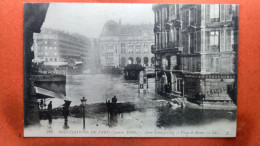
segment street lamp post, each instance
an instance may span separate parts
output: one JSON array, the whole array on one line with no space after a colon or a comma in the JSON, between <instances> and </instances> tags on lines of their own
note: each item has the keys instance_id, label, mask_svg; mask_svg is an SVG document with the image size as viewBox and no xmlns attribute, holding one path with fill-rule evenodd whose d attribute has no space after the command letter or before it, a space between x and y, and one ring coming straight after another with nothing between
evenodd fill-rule
<instances>
[{"instance_id":1,"label":"street lamp post","mask_svg":"<svg viewBox=\"0 0 260 146\"><path fill-rule=\"evenodd\" d=\"M85 129L85 107L87 99L86 101L85 97L82 97L81 102L82 107L83 111L83 129Z\"/></svg>"},{"instance_id":2,"label":"street lamp post","mask_svg":"<svg viewBox=\"0 0 260 146\"><path fill-rule=\"evenodd\" d=\"M182 83L183 87L182 85L183 89L183 90L182 103L182 108L184 105L184 79L183 77Z\"/></svg>"}]
</instances>

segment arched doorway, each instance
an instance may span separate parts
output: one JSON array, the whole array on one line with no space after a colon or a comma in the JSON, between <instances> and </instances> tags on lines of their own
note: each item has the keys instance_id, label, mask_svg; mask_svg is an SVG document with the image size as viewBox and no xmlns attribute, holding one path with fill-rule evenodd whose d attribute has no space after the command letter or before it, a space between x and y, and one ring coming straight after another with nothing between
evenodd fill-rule
<instances>
[{"instance_id":1,"label":"arched doorway","mask_svg":"<svg viewBox=\"0 0 260 146\"><path fill-rule=\"evenodd\" d=\"M134 58L130 57L128 59L128 64L133 64L133 59Z\"/></svg>"},{"instance_id":2,"label":"arched doorway","mask_svg":"<svg viewBox=\"0 0 260 146\"><path fill-rule=\"evenodd\" d=\"M155 57L152 57L151 59L151 63L154 67L155 63Z\"/></svg>"},{"instance_id":3,"label":"arched doorway","mask_svg":"<svg viewBox=\"0 0 260 146\"><path fill-rule=\"evenodd\" d=\"M141 58L139 57L136 58L136 63L139 64L141 64Z\"/></svg>"},{"instance_id":4,"label":"arched doorway","mask_svg":"<svg viewBox=\"0 0 260 146\"><path fill-rule=\"evenodd\" d=\"M149 63L148 57L144 57L144 65L147 66L148 66L148 62Z\"/></svg>"},{"instance_id":5,"label":"arched doorway","mask_svg":"<svg viewBox=\"0 0 260 146\"><path fill-rule=\"evenodd\" d=\"M123 57L121 59L121 65L120 63L121 67L125 67L126 65L126 59L127 58Z\"/></svg>"}]
</instances>

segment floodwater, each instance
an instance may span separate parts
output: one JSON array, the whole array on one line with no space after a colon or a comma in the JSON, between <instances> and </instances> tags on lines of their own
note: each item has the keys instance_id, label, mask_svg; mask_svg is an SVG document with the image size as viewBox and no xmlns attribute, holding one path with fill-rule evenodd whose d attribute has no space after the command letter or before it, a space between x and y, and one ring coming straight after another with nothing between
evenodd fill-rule
<instances>
[{"instance_id":1,"label":"floodwater","mask_svg":"<svg viewBox=\"0 0 260 146\"><path fill-rule=\"evenodd\" d=\"M206 109L200 109L187 107L181 108L180 107L174 108L158 104L156 98L160 97L155 92L155 83L153 78L148 80L148 88L146 94L138 93L138 83L135 81L128 81L124 80L122 75L94 74L96 75L85 74L81 75L73 75L67 76L66 89L67 98L72 101L71 105L80 105L80 99L84 96L87 100L87 104L104 102L111 99L116 94L119 103L132 102L139 110L132 112L119 114L109 117L104 113L91 118L92 117L86 117L86 127L83 131L83 119L81 118L70 117L66 124L62 118L52 120L51 122L47 120L41 120L39 126L35 127L29 127L25 128L25 135L30 136L81 136L133 136L156 137L167 136L171 137L188 136L197 137L202 136L204 137L235 136L236 122L236 110ZM60 100L53 100L54 108L64 103ZM73 135L73 131L78 130L78 135ZM98 133L91 133L91 130L94 130ZM115 130L112 135L111 130ZM103 130L109 130L106 132Z\"/></svg>"}]
</instances>

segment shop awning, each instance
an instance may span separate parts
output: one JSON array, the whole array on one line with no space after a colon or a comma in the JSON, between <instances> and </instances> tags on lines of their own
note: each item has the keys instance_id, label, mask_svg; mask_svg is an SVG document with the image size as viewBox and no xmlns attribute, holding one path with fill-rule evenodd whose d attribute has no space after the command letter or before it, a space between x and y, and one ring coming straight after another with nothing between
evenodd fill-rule
<instances>
[{"instance_id":1,"label":"shop awning","mask_svg":"<svg viewBox=\"0 0 260 146\"><path fill-rule=\"evenodd\" d=\"M46 89L35 86L34 87L34 88L37 94L43 95L48 97L49 98L57 98L65 100L69 100L65 97L65 95L61 93L57 93L49 90L46 90Z\"/></svg>"},{"instance_id":2,"label":"shop awning","mask_svg":"<svg viewBox=\"0 0 260 146\"><path fill-rule=\"evenodd\" d=\"M64 66L68 65L68 62L44 62L44 65L49 66Z\"/></svg>"},{"instance_id":3,"label":"shop awning","mask_svg":"<svg viewBox=\"0 0 260 146\"><path fill-rule=\"evenodd\" d=\"M75 63L76 65L84 63L81 61L75 61Z\"/></svg>"}]
</instances>

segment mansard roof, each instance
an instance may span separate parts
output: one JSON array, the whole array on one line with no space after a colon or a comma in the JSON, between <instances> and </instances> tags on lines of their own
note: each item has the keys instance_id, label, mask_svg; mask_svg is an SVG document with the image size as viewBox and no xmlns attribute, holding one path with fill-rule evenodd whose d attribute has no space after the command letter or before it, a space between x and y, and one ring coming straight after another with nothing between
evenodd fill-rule
<instances>
[{"instance_id":1,"label":"mansard roof","mask_svg":"<svg viewBox=\"0 0 260 146\"><path fill-rule=\"evenodd\" d=\"M144 24L132 25L126 24L128 25L123 25L119 24L112 20L105 22L105 24L103 30L101 34L101 36L107 36L124 35L136 35L149 34L153 34L153 24Z\"/></svg>"}]
</instances>

